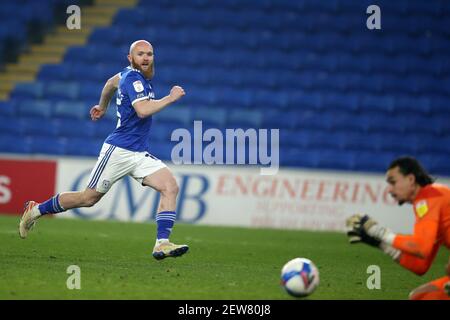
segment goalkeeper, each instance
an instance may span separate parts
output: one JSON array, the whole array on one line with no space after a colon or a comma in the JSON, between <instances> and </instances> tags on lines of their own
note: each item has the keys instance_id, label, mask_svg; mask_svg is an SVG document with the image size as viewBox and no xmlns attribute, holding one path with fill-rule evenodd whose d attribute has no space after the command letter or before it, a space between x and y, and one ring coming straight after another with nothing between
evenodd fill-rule
<instances>
[{"instance_id":1,"label":"goalkeeper","mask_svg":"<svg viewBox=\"0 0 450 320\"><path fill-rule=\"evenodd\" d=\"M350 243L362 242L379 248L391 257L403 267L419 275L425 274L430 267L436 255L441 244L450 249L450 189L446 186L435 183L417 160L411 157L402 157L393 161L389 167L386 175L389 186L388 190L392 197L401 205L406 202L413 204L415 218L414 233L410 235L404 235L396 234L390 230L381 226L369 216L354 215L348 218L346 222L348 236ZM408 297L412 300L450 300L450 259L446 267L446 276L427 283L413 290Z\"/></svg>"}]
</instances>

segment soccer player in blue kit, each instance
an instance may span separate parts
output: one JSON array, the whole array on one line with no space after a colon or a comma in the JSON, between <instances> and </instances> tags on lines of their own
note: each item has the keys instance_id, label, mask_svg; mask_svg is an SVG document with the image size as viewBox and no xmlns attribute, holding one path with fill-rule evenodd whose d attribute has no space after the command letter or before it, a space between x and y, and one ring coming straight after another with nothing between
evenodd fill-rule
<instances>
[{"instance_id":1,"label":"soccer player in blue kit","mask_svg":"<svg viewBox=\"0 0 450 320\"><path fill-rule=\"evenodd\" d=\"M113 94L117 90L117 105L118 121L116 129L106 138L95 166L91 173L87 187L84 191L59 193L41 204L31 200L27 202L19 226L19 233L21 238L26 238L28 233L40 217L47 214L54 214L74 208L85 207L90 207L96 204L115 182L128 174L144 186L151 187L160 193L160 201L156 217L157 227L157 238L153 251L153 257L159 260L168 257L176 257L185 254L190 248L186 245L175 245L168 240L176 218L176 200L178 193L178 185L173 175L163 162L149 153L150 130L152 122L152 115L162 110L185 95L184 89L176 85L171 89L170 94L156 101L150 79L154 76L154 63L153 48L151 44L143 39L133 43L130 47L128 58L130 65L120 73L109 79L103 90L99 104L93 107L90 112L92 120L97 120L105 114L107 106Z\"/></svg>"}]
</instances>

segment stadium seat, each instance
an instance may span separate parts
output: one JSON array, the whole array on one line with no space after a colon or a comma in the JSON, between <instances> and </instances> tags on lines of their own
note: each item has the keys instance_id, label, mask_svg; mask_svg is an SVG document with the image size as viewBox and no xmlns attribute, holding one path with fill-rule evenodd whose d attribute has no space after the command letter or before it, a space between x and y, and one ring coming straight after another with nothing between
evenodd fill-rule
<instances>
[{"instance_id":1,"label":"stadium seat","mask_svg":"<svg viewBox=\"0 0 450 320\"><path fill-rule=\"evenodd\" d=\"M52 114L52 102L45 100L21 100L17 105L18 112L20 116L31 117L46 118L50 118Z\"/></svg>"},{"instance_id":2,"label":"stadium seat","mask_svg":"<svg viewBox=\"0 0 450 320\"><path fill-rule=\"evenodd\" d=\"M94 126L94 136L99 139L106 139L107 136L113 132L116 127L116 121L114 121L110 119L105 118L95 122L93 128Z\"/></svg>"},{"instance_id":3,"label":"stadium seat","mask_svg":"<svg viewBox=\"0 0 450 320\"><path fill-rule=\"evenodd\" d=\"M254 110L254 111L233 110L228 114L227 121L227 128L234 128L232 127L238 128L240 127L245 128L249 127L254 128L260 128L262 121L262 114L258 111Z\"/></svg>"},{"instance_id":4,"label":"stadium seat","mask_svg":"<svg viewBox=\"0 0 450 320\"><path fill-rule=\"evenodd\" d=\"M46 137L48 136L29 136L30 149L30 153L37 154L63 155L65 154L67 140L64 138Z\"/></svg>"},{"instance_id":5,"label":"stadium seat","mask_svg":"<svg viewBox=\"0 0 450 320\"><path fill-rule=\"evenodd\" d=\"M59 122L56 120L48 120L45 126L41 121L37 121L36 118L20 118L22 133L27 136L47 136L51 138L58 136Z\"/></svg>"},{"instance_id":6,"label":"stadium seat","mask_svg":"<svg viewBox=\"0 0 450 320\"><path fill-rule=\"evenodd\" d=\"M90 118L89 117L89 106L86 106L86 104L81 102L76 102L64 100L65 101L60 101L56 103L53 110L53 114L55 117L62 118L86 119Z\"/></svg>"},{"instance_id":7,"label":"stadium seat","mask_svg":"<svg viewBox=\"0 0 450 320\"><path fill-rule=\"evenodd\" d=\"M51 81L45 88L44 92L45 96L51 99L66 99L73 100L78 98L79 86L78 82L70 82Z\"/></svg>"},{"instance_id":8,"label":"stadium seat","mask_svg":"<svg viewBox=\"0 0 450 320\"><path fill-rule=\"evenodd\" d=\"M162 112L155 115L154 116L154 117L162 120L163 121L168 121L178 123L182 126L190 125L191 121L191 110L190 108L183 105L175 105L168 108L167 108Z\"/></svg>"},{"instance_id":9,"label":"stadium seat","mask_svg":"<svg viewBox=\"0 0 450 320\"><path fill-rule=\"evenodd\" d=\"M74 137L72 137L67 139L66 145L64 150L66 155L74 156L78 156L97 157L99 154L104 140L100 139L85 139Z\"/></svg>"},{"instance_id":10,"label":"stadium seat","mask_svg":"<svg viewBox=\"0 0 450 320\"><path fill-rule=\"evenodd\" d=\"M12 100L8 100L10 101L0 101L0 114L2 117L5 116L11 116L15 114L16 106L15 102Z\"/></svg>"},{"instance_id":11,"label":"stadium seat","mask_svg":"<svg viewBox=\"0 0 450 320\"><path fill-rule=\"evenodd\" d=\"M197 107L193 107L192 110L193 115L191 120L199 120L213 127L215 126L221 128L225 127L226 120L226 116L227 112L225 108L218 108L220 107L213 108Z\"/></svg>"},{"instance_id":12,"label":"stadium seat","mask_svg":"<svg viewBox=\"0 0 450 320\"><path fill-rule=\"evenodd\" d=\"M64 64L51 64L43 65L40 70L38 74L38 79L42 81L61 81L70 80L69 78L71 71L71 65L63 63Z\"/></svg>"},{"instance_id":13,"label":"stadium seat","mask_svg":"<svg viewBox=\"0 0 450 320\"><path fill-rule=\"evenodd\" d=\"M11 97L15 98L24 99L39 99L43 98L44 84L40 82L24 82L22 83L18 83L14 89L12 93Z\"/></svg>"},{"instance_id":14,"label":"stadium seat","mask_svg":"<svg viewBox=\"0 0 450 320\"><path fill-rule=\"evenodd\" d=\"M29 139L22 137L18 142L17 136L18 135L13 133L15 132L4 133L2 132L0 139L0 150L3 152L10 153L27 154L31 152L31 145ZM2 127L0 124L0 129L1 131Z\"/></svg>"},{"instance_id":15,"label":"stadium seat","mask_svg":"<svg viewBox=\"0 0 450 320\"><path fill-rule=\"evenodd\" d=\"M73 137L90 138L95 135L95 123L89 120L71 119L65 119L60 119L60 124L58 130L58 136L67 137Z\"/></svg>"}]
</instances>

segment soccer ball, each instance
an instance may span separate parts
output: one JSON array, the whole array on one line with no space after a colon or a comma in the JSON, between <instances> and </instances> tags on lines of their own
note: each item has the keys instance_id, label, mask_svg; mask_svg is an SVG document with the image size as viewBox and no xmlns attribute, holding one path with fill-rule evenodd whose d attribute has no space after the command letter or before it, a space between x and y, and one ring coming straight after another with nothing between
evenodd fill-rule
<instances>
[{"instance_id":1,"label":"soccer ball","mask_svg":"<svg viewBox=\"0 0 450 320\"><path fill-rule=\"evenodd\" d=\"M316 289L319 284L319 272L317 268L314 263L310 260L305 258L295 258L286 263L283 267L281 271L281 281L282 285L287 292L291 295L295 297L305 297L311 294Z\"/></svg>"}]
</instances>

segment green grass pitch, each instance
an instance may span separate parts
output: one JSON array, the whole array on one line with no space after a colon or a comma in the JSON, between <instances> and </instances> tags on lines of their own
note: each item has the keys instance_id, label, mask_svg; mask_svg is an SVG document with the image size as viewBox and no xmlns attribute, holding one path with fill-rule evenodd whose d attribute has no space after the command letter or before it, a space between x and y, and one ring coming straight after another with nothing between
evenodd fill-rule
<instances>
[{"instance_id":1,"label":"green grass pitch","mask_svg":"<svg viewBox=\"0 0 450 320\"><path fill-rule=\"evenodd\" d=\"M280 287L280 270L284 263L298 256L310 258L318 267L320 274L320 286L308 299L406 299L410 290L435 278L443 276L448 252L441 250L433 266L425 276L419 277L392 262L390 258L377 250L363 245L349 245L343 233L200 226L181 224L176 225L171 238L172 242L189 244L191 250L182 257L157 261L151 256L156 230L154 223L128 223L113 221L89 221L70 219L41 219L26 240L19 239L17 228L19 216L0 216L0 299L180 299L223 299L240 300L293 299ZM65 284L69 276L66 269L71 265L79 265L81 272L81 290L69 290ZM369 290L365 284L370 275L366 272L369 265L378 265L381 269L381 289Z\"/></svg>"}]
</instances>

